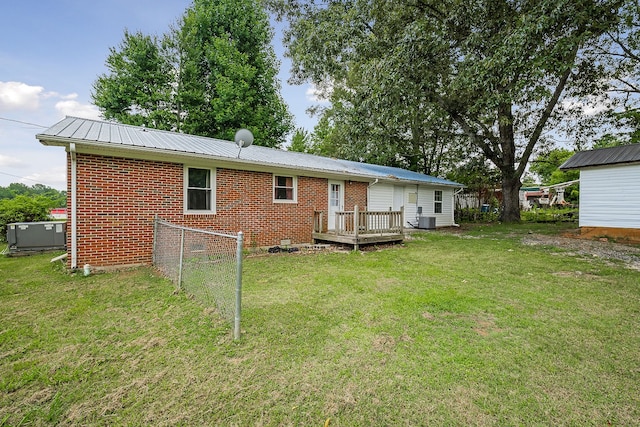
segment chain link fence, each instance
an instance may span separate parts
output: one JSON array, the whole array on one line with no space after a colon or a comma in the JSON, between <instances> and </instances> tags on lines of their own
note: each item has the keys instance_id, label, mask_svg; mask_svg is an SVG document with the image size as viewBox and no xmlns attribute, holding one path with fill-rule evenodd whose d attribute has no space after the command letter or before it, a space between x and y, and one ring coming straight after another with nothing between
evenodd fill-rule
<instances>
[{"instance_id":1,"label":"chain link fence","mask_svg":"<svg viewBox=\"0 0 640 427\"><path fill-rule=\"evenodd\" d=\"M243 234L231 235L180 226L155 218L154 230L153 265L164 275L172 280L178 288L185 291L204 304L216 308L223 317L234 324L234 339L240 338L240 324L242 277L242 256Z\"/></svg>"}]
</instances>

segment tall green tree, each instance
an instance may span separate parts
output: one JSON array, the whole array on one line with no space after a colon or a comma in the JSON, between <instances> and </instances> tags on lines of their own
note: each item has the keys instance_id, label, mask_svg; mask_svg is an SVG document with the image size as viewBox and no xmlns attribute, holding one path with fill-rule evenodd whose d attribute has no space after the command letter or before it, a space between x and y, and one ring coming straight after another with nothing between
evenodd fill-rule
<instances>
[{"instance_id":1,"label":"tall green tree","mask_svg":"<svg viewBox=\"0 0 640 427\"><path fill-rule=\"evenodd\" d=\"M311 81L317 85L342 86L355 97L399 101L411 96L419 97L411 113L419 115L417 127L429 126L428 115L437 114L447 117L500 172L503 197L502 221L520 221L518 193L527 164L536 146L545 143L545 131L551 130L566 117L560 101L566 96L586 96L604 91L603 73L590 56L594 45L601 43L605 33L618 26L617 11L624 2L620 0L420 0L335 0L317 3L292 0L274 0L271 8L287 16L290 26L285 39L288 54L293 60L293 82ZM401 117L402 112L392 109L393 118Z\"/></svg>"},{"instance_id":2,"label":"tall green tree","mask_svg":"<svg viewBox=\"0 0 640 427\"><path fill-rule=\"evenodd\" d=\"M231 140L238 128L250 128L254 135L256 144L274 147L280 146L292 127L292 118L280 93L280 85L277 75L279 65L271 44L272 32L267 14L258 0L194 0L177 24L160 38L125 31L124 40L118 48L112 48L106 62L109 72L98 77L93 89L93 99L106 118L129 124L141 125Z\"/></svg>"},{"instance_id":3,"label":"tall green tree","mask_svg":"<svg viewBox=\"0 0 640 427\"><path fill-rule=\"evenodd\" d=\"M145 35L140 32L131 33L125 29L123 40L117 49L112 47L105 63L110 73L99 76L94 84L92 96L94 102L100 109L106 119L134 125L151 127L166 130L174 130L180 127L175 107L175 102L172 85L175 80L175 74L171 63L162 49L167 40Z\"/></svg>"},{"instance_id":4,"label":"tall green tree","mask_svg":"<svg viewBox=\"0 0 640 427\"><path fill-rule=\"evenodd\" d=\"M182 110L186 113L183 123L183 130L188 133L221 137L231 139L238 128L246 127L251 129L258 143L268 146L280 146L292 126L292 119L280 94L280 85L277 78L278 62L271 44L272 32L267 14L258 0L195 0L193 6L187 10L181 22L181 27L177 36L180 49L181 76L179 97Z\"/></svg>"}]
</instances>

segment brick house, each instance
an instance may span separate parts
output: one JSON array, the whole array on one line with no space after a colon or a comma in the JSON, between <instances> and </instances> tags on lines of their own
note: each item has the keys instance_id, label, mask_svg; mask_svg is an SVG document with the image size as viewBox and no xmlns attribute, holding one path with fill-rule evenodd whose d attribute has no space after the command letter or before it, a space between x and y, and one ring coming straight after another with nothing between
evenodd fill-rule
<instances>
[{"instance_id":1,"label":"brick house","mask_svg":"<svg viewBox=\"0 0 640 427\"><path fill-rule=\"evenodd\" d=\"M246 246L275 246L285 239L294 244L311 243L314 212L324 212L325 228L331 229L335 212L355 209L388 210L403 207L406 223L414 222L419 211L435 217L437 226L453 225L453 193L461 184L401 169L340 160L256 146L241 149L233 142L113 123L68 117L35 137L44 145L64 147L67 152L68 228L68 266L73 269L88 263L95 267L117 267L150 264L152 259L153 225L155 216L177 224L229 233L244 232Z\"/></svg>"}]
</instances>

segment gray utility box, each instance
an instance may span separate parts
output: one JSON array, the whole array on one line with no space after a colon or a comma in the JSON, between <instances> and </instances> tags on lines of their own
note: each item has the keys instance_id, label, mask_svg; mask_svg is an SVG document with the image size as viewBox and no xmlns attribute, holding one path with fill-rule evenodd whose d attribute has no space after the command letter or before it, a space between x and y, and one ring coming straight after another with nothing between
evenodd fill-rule
<instances>
[{"instance_id":1,"label":"gray utility box","mask_svg":"<svg viewBox=\"0 0 640 427\"><path fill-rule=\"evenodd\" d=\"M9 246L9 252L12 253L26 251L39 251L59 249L66 249L66 222L25 222L23 223L12 223L7 225L7 239Z\"/></svg>"},{"instance_id":2,"label":"gray utility box","mask_svg":"<svg viewBox=\"0 0 640 427\"><path fill-rule=\"evenodd\" d=\"M418 219L418 228L421 229L435 229L436 227L436 218L434 217L426 217L420 216Z\"/></svg>"}]
</instances>

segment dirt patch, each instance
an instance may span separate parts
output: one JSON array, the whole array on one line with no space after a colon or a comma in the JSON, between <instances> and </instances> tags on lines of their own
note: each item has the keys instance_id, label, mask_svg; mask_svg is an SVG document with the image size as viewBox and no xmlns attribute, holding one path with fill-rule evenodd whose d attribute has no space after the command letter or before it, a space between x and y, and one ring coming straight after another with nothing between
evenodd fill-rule
<instances>
[{"instance_id":1,"label":"dirt patch","mask_svg":"<svg viewBox=\"0 0 640 427\"><path fill-rule=\"evenodd\" d=\"M569 251L571 253L590 258L598 258L607 261L617 261L622 263L625 267L640 271L640 248L612 242L607 239L590 240L571 237L559 236L552 236L537 234L530 234L522 238L522 243L526 245L540 245L557 247Z\"/></svg>"},{"instance_id":2,"label":"dirt patch","mask_svg":"<svg viewBox=\"0 0 640 427\"><path fill-rule=\"evenodd\" d=\"M482 317L479 316L474 319L477 327L472 328L475 332L484 337L486 337L494 333L498 332L502 332L502 329L497 327L495 320L492 316Z\"/></svg>"},{"instance_id":3,"label":"dirt patch","mask_svg":"<svg viewBox=\"0 0 640 427\"><path fill-rule=\"evenodd\" d=\"M378 336L373 340L373 346L374 350L385 353L391 353L396 345L396 340L392 336L385 334Z\"/></svg>"},{"instance_id":4,"label":"dirt patch","mask_svg":"<svg viewBox=\"0 0 640 427\"><path fill-rule=\"evenodd\" d=\"M558 277L573 278L584 278L596 280L601 278L599 276L579 271L558 271L551 274Z\"/></svg>"}]
</instances>

